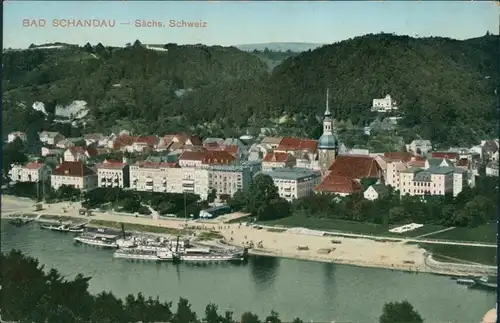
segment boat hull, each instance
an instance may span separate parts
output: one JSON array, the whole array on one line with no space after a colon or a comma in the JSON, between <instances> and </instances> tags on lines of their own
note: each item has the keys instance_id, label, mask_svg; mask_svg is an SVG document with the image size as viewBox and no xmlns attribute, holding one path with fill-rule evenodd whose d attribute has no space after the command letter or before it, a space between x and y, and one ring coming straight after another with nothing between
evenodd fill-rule
<instances>
[{"instance_id":1,"label":"boat hull","mask_svg":"<svg viewBox=\"0 0 500 323\"><path fill-rule=\"evenodd\" d=\"M83 238L77 237L73 240L77 243L104 248L116 249L118 246L116 243L110 242L101 241L97 240Z\"/></svg>"}]
</instances>

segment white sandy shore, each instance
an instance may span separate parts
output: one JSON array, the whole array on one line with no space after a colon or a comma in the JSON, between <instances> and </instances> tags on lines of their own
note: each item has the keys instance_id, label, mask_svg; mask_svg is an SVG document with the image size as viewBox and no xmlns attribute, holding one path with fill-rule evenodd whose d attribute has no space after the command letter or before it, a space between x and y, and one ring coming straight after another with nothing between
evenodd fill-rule
<instances>
[{"instance_id":1,"label":"white sandy shore","mask_svg":"<svg viewBox=\"0 0 500 323\"><path fill-rule=\"evenodd\" d=\"M265 229L258 229L236 224L225 224L215 221L211 224L188 221L188 226L204 226L208 229L214 229L224 236L224 240L231 244L242 246L250 241L262 243L262 247L251 249L250 254L266 255L289 258L354 265L366 267L374 267L417 272L426 272L453 275L466 275L462 273L437 270L426 265L425 251L417 246L406 244L402 242L383 242L367 239L340 237L329 237L315 236L286 232L271 232ZM177 220L158 220L147 218L95 212L91 217L83 216L78 214L80 204L59 203L48 205L44 205L45 209L35 213L49 215L56 215L79 218L155 226L181 229L186 222ZM33 205L32 201L2 196L2 214L7 214L16 211L34 213L31 209ZM330 253L324 254L317 252L322 249L331 249ZM307 247L309 250L298 250L298 247ZM341 243L332 243L333 239ZM62 212L65 207L67 212Z\"/></svg>"}]
</instances>

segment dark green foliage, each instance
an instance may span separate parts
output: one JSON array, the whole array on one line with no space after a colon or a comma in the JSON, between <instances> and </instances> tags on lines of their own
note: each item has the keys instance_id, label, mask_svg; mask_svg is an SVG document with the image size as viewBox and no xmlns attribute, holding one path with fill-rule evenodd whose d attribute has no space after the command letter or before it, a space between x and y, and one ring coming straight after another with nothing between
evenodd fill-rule
<instances>
[{"instance_id":1,"label":"dark green foliage","mask_svg":"<svg viewBox=\"0 0 500 323\"><path fill-rule=\"evenodd\" d=\"M450 226L466 226L473 227L490 222L496 221L498 209L498 184L496 178L488 177L479 177L476 181L476 187L472 188L466 187L457 197L447 196L425 196L425 202L416 196L405 196L400 199L399 192L389 187L387 195L373 201L365 200L361 194L344 197L338 199L330 195L316 195L295 200L292 205L293 213L305 215L311 217L349 220L387 225L392 224L403 224L413 222L417 223Z\"/></svg>"},{"instance_id":2,"label":"dark green foliage","mask_svg":"<svg viewBox=\"0 0 500 323\"><path fill-rule=\"evenodd\" d=\"M279 197L278 190L270 176L262 173L254 176L245 195L245 199L246 203L244 207L246 211L250 212L258 221L268 220L272 220L288 216L290 213L290 206L287 201ZM235 195L236 199L231 199L230 203L240 208L242 201L242 194L237 192Z\"/></svg>"},{"instance_id":3,"label":"dark green foliage","mask_svg":"<svg viewBox=\"0 0 500 323\"><path fill-rule=\"evenodd\" d=\"M19 106L19 101L30 107L34 101L66 103L79 99L89 102L91 121L85 130L107 132L114 126L123 126L140 133L160 133L190 130L205 135L240 131L247 126L276 126L269 118L285 115L298 117L285 126L302 134L317 137L319 129L314 116L323 112L325 87L331 88L331 104L337 117L359 127L374 119L375 114L370 111L371 100L391 94L398 103L403 129L398 130L398 135L408 138L418 135L446 145L461 145L496 135L498 119L495 89L499 80L499 72L496 64L498 56L498 36L493 35L462 41L443 38L417 38L380 34L359 37L298 54L277 54L270 51L247 53L232 47L166 44L167 52L148 50L137 41L126 48L114 48L87 44L83 47L68 46L63 49L4 52L3 69L4 92L3 103L3 133L25 129L29 115L36 115L32 124L47 131L65 127L51 122L51 111L48 117ZM268 74L269 61L281 60L291 55ZM59 131L65 133L75 131L69 127Z\"/></svg>"},{"instance_id":4,"label":"dark green foliage","mask_svg":"<svg viewBox=\"0 0 500 323\"><path fill-rule=\"evenodd\" d=\"M401 302L390 302L385 304L383 308L383 312L379 319L379 323L422 323L424 322L422 318L418 312L414 310L413 306L406 300Z\"/></svg>"}]
</instances>

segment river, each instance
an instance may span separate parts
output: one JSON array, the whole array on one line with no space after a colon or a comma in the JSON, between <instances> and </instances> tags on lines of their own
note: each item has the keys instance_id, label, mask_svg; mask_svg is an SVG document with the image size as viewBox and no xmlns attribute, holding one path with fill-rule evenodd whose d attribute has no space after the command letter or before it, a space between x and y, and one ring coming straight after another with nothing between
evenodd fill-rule
<instances>
[{"instance_id":1,"label":"river","mask_svg":"<svg viewBox=\"0 0 500 323\"><path fill-rule=\"evenodd\" d=\"M448 277L426 274L416 274L396 271L265 257L252 257L246 265L216 264L200 266L182 264L135 262L112 258L113 251L73 244L72 235L42 230L35 224L17 228L1 220L1 241L2 253L15 248L35 257L48 268L55 267L64 275L71 278L79 272L91 277L90 290L93 294L107 289L120 297L139 292L176 303L180 296L187 298L201 317L206 304L211 301L223 309L233 309L236 320L243 311L249 310L261 316L267 315L272 309L276 310L284 321L299 317L305 321L339 321L376 322L385 302L407 300L415 307L427 322L438 322L477 323L487 311L495 306L496 294L478 290L470 290L457 284Z\"/></svg>"}]
</instances>

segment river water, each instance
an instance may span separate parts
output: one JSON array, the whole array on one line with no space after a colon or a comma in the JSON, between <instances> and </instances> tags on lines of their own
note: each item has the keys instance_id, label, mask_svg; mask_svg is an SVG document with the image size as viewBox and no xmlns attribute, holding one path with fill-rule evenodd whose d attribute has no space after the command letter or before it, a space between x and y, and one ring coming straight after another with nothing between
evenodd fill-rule
<instances>
[{"instance_id":1,"label":"river water","mask_svg":"<svg viewBox=\"0 0 500 323\"><path fill-rule=\"evenodd\" d=\"M223 309L232 309L237 319L245 309L262 316L266 315L273 309L277 310L284 321L299 317L306 321L324 322L328 321L373 322L378 321L384 302L407 300L415 307L428 323L442 322L477 323L487 311L495 306L496 294L478 290L469 290L447 277L428 274L415 274L396 271L265 257L252 257L246 265L218 264L198 266L182 264L136 262L112 258L113 251L73 244L72 235L42 230L35 224L17 228L1 220L1 241L2 253L15 248L35 257L48 268L55 267L64 275L71 278L79 272L91 277L90 292L97 293L104 290L111 291L117 296L123 297L130 293L141 292L147 296L159 297L175 304L180 296L187 298L193 305L194 309L202 316L205 305L211 301Z\"/></svg>"}]
</instances>

